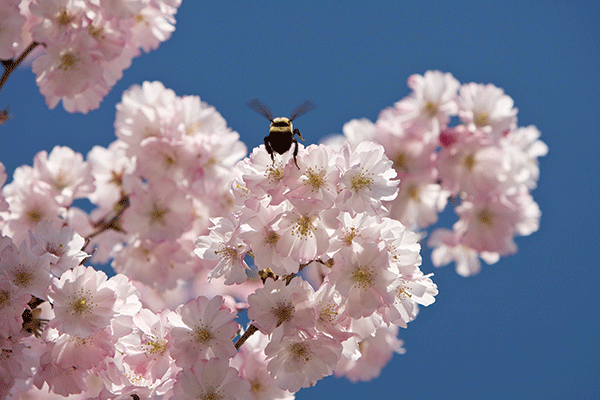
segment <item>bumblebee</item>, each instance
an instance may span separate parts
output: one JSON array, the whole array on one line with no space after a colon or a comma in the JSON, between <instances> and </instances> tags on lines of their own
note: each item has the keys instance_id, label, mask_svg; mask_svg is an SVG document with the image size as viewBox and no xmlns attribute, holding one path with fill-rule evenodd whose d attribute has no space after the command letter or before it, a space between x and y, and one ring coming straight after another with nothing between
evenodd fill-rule
<instances>
[{"instance_id":1,"label":"bumblebee","mask_svg":"<svg viewBox=\"0 0 600 400\"><path fill-rule=\"evenodd\" d=\"M292 121L298 117L314 109L316 105L310 101L306 101L301 104L294 110L289 118L283 117L278 117L274 118L272 113L268 107L259 99L254 99L245 104L250 108L256 112L264 116L271 121L269 135L264 138L265 147L274 162L274 153L283 154L290 150L294 144L293 156L295 164L299 170L297 162L298 142L294 137L297 136L304 141L299 129L293 129Z\"/></svg>"}]
</instances>

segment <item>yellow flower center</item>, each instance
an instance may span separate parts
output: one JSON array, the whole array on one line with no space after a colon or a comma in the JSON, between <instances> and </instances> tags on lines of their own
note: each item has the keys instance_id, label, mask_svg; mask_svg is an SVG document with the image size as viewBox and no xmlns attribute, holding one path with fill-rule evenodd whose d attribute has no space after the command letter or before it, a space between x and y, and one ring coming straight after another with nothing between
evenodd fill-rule
<instances>
[{"instance_id":1,"label":"yellow flower center","mask_svg":"<svg viewBox=\"0 0 600 400\"><path fill-rule=\"evenodd\" d=\"M306 177L304 178L305 184L306 184L312 187L313 192L317 191L325 182L325 176L326 172L323 168L318 168L314 171L312 167L307 169L306 173Z\"/></svg>"},{"instance_id":2,"label":"yellow flower center","mask_svg":"<svg viewBox=\"0 0 600 400\"><path fill-rule=\"evenodd\" d=\"M351 188L356 192L357 192L366 188L371 191L370 187L373 182L372 178L365 175L366 174L362 172L352 177L351 182Z\"/></svg>"},{"instance_id":3,"label":"yellow flower center","mask_svg":"<svg viewBox=\"0 0 600 400\"><path fill-rule=\"evenodd\" d=\"M493 213L486 209L484 209L479 212L477 216L477 220L481 223L490 227L493 225Z\"/></svg>"},{"instance_id":4,"label":"yellow flower center","mask_svg":"<svg viewBox=\"0 0 600 400\"><path fill-rule=\"evenodd\" d=\"M278 321L276 326L280 326L283 323L291 320L293 316L294 312L294 306L290 303L278 303L276 308L272 308L271 312L277 317Z\"/></svg>"},{"instance_id":5,"label":"yellow flower center","mask_svg":"<svg viewBox=\"0 0 600 400\"><path fill-rule=\"evenodd\" d=\"M373 285L373 281L374 275L373 267L363 266L359 266L352 274L352 279L355 283L355 287L356 286L363 289L367 289Z\"/></svg>"}]
</instances>

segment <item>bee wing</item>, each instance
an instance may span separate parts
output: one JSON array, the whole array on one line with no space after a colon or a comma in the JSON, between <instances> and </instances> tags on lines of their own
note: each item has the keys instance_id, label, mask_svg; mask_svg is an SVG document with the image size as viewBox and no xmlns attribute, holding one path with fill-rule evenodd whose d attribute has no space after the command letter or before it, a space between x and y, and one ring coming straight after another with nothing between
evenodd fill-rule
<instances>
[{"instance_id":1,"label":"bee wing","mask_svg":"<svg viewBox=\"0 0 600 400\"><path fill-rule=\"evenodd\" d=\"M308 100L306 100L295 109L292 113L289 119L291 121L304 114L312 110L318 106L312 102Z\"/></svg>"},{"instance_id":2,"label":"bee wing","mask_svg":"<svg viewBox=\"0 0 600 400\"><path fill-rule=\"evenodd\" d=\"M246 103L246 104L249 108L260 114L264 116L271 121L273 120L273 115L270 109L261 100L257 99L253 99Z\"/></svg>"}]
</instances>

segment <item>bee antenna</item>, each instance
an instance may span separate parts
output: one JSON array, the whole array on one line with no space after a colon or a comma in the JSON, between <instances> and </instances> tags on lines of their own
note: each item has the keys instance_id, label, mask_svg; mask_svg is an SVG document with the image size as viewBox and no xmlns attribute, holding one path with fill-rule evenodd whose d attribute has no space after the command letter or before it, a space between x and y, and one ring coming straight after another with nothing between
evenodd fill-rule
<instances>
[{"instance_id":1,"label":"bee antenna","mask_svg":"<svg viewBox=\"0 0 600 400\"><path fill-rule=\"evenodd\" d=\"M253 99L246 103L247 108L248 107L259 114L264 116L272 122L273 122L273 115L271 111L268 106L258 99Z\"/></svg>"}]
</instances>

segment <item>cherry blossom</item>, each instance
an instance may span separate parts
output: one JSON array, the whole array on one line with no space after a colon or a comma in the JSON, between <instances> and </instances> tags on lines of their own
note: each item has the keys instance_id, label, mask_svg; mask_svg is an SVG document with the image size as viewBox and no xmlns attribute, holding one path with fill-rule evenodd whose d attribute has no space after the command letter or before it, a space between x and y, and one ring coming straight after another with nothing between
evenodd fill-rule
<instances>
[{"instance_id":1,"label":"cherry blossom","mask_svg":"<svg viewBox=\"0 0 600 400\"><path fill-rule=\"evenodd\" d=\"M48 296L53 302L56 318L51 321L50 326L56 327L59 331L82 337L86 337L94 334L101 329L106 328L117 312L115 308L116 296L115 289L111 283L107 281L107 277L105 273L97 271L90 267L78 266L62 274L60 278L54 278Z\"/></svg>"},{"instance_id":2,"label":"cherry blossom","mask_svg":"<svg viewBox=\"0 0 600 400\"><path fill-rule=\"evenodd\" d=\"M177 365L183 368L189 368L198 360L214 358L227 358L236 354L232 339L238 329L238 324L233 320L237 315L224 307L222 296L216 296L211 299L201 296L182 305L175 312L168 315L168 320L173 326L171 333L173 340L170 352L175 359Z\"/></svg>"},{"instance_id":3,"label":"cherry blossom","mask_svg":"<svg viewBox=\"0 0 600 400\"><path fill-rule=\"evenodd\" d=\"M305 331L313 334L316 315L310 301L313 291L310 285L301 278L291 279L289 284L282 280L273 281L267 280L263 288L258 289L248 297L249 308L248 315L263 334L272 334L277 328L283 336L290 336L299 331Z\"/></svg>"},{"instance_id":4,"label":"cherry blossom","mask_svg":"<svg viewBox=\"0 0 600 400\"><path fill-rule=\"evenodd\" d=\"M268 370L275 379L278 387L291 392L295 392L304 387L314 386L321 378L331 375L341 355L342 347L340 343L325 335L320 335L316 337L307 337L301 333L295 336L287 337L280 342L272 341L266 346L265 353L270 360L267 366Z\"/></svg>"},{"instance_id":5,"label":"cherry blossom","mask_svg":"<svg viewBox=\"0 0 600 400\"><path fill-rule=\"evenodd\" d=\"M199 360L189 369L184 369L177 374L176 381L173 390L174 395L170 399L194 400L195 399L212 399L216 398L226 400L250 399L250 384L240 378L237 370L231 367L226 359L215 358L208 360Z\"/></svg>"}]
</instances>

